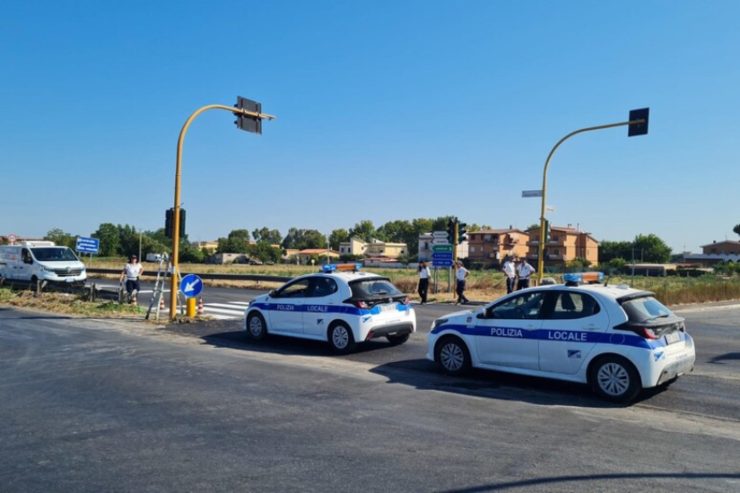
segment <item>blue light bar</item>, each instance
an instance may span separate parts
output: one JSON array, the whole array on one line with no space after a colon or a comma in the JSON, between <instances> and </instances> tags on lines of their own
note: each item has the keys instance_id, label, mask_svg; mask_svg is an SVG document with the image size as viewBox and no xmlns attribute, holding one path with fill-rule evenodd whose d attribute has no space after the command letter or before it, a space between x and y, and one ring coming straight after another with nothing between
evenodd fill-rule
<instances>
[{"instance_id":1,"label":"blue light bar","mask_svg":"<svg viewBox=\"0 0 740 493\"><path fill-rule=\"evenodd\" d=\"M322 267L321 272L328 273L334 272L336 270L337 266L334 264L324 264Z\"/></svg>"},{"instance_id":2,"label":"blue light bar","mask_svg":"<svg viewBox=\"0 0 740 493\"><path fill-rule=\"evenodd\" d=\"M589 283L599 283L603 282L604 278L604 272L585 272L583 273L564 273L563 278L564 282L569 283L575 283L580 284Z\"/></svg>"}]
</instances>

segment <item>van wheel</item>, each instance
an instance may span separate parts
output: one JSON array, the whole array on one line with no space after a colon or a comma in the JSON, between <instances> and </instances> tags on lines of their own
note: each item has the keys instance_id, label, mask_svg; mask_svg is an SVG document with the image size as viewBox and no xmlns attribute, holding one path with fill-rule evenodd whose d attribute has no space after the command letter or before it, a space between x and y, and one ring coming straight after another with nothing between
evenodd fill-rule
<instances>
[{"instance_id":1,"label":"van wheel","mask_svg":"<svg viewBox=\"0 0 740 493\"><path fill-rule=\"evenodd\" d=\"M435 345L435 361L442 369L446 374L457 376L467 373L471 367L471 358L465 343L457 337L445 337Z\"/></svg>"},{"instance_id":2,"label":"van wheel","mask_svg":"<svg viewBox=\"0 0 740 493\"><path fill-rule=\"evenodd\" d=\"M328 341L333 351L338 354L347 354L353 351L356 346L352 332L349 326L343 322L337 322L328 330Z\"/></svg>"},{"instance_id":3,"label":"van wheel","mask_svg":"<svg viewBox=\"0 0 740 493\"><path fill-rule=\"evenodd\" d=\"M589 380L593 389L596 394L605 399L613 402L628 403L635 399L642 389L639 373L631 363L623 357L615 356L607 356L597 361L592 367L589 376Z\"/></svg>"}]
</instances>

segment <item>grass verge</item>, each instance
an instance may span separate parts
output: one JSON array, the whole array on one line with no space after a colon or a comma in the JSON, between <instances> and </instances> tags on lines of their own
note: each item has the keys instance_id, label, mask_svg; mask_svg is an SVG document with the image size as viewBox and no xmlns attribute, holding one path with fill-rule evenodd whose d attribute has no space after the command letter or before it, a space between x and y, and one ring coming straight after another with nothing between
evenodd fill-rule
<instances>
[{"instance_id":1,"label":"grass verge","mask_svg":"<svg viewBox=\"0 0 740 493\"><path fill-rule=\"evenodd\" d=\"M142 308L130 305L121 305L113 301L95 302L82 301L77 295L62 293L44 293L36 298L31 291L13 291L7 288L0 288L0 304L21 308L50 312L60 314L94 318L140 318L146 311Z\"/></svg>"}]
</instances>

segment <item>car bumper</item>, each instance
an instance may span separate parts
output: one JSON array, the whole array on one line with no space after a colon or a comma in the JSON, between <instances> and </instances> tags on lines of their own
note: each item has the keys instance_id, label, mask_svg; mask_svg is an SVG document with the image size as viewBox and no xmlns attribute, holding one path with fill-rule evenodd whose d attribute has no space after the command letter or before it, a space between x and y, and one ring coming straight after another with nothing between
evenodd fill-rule
<instances>
[{"instance_id":1,"label":"car bumper","mask_svg":"<svg viewBox=\"0 0 740 493\"><path fill-rule=\"evenodd\" d=\"M696 358L693 340L688 334L684 334L684 347L679 351L668 353L665 348L654 349L649 355L650 359L645 366L647 370L642 377L643 387L648 388L657 386L674 379L693 370Z\"/></svg>"}]
</instances>

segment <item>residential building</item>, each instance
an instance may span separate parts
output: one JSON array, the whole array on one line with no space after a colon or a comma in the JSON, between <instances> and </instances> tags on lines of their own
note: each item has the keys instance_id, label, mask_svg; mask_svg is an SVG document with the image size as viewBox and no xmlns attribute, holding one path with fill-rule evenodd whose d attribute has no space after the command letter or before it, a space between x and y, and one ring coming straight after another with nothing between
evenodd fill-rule
<instances>
[{"instance_id":1,"label":"residential building","mask_svg":"<svg viewBox=\"0 0 740 493\"><path fill-rule=\"evenodd\" d=\"M731 261L736 262L740 262L740 241L724 240L726 241L714 241L710 244L701 246L703 254L685 254L683 258L684 262L694 264L710 266L718 263Z\"/></svg>"},{"instance_id":2,"label":"residential building","mask_svg":"<svg viewBox=\"0 0 740 493\"><path fill-rule=\"evenodd\" d=\"M701 247L704 255L740 255L740 241L725 240L720 242L714 241L710 244L704 245Z\"/></svg>"},{"instance_id":3,"label":"residential building","mask_svg":"<svg viewBox=\"0 0 740 493\"><path fill-rule=\"evenodd\" d=\"M340 243L339 252L340 255L349 255L371 257L381 257L395 259L408 253L408 249L406 243L401 243L383 242L375 239L368 243L353 237L347 242Z\"/></svg>"},{"instance_id":4,"label":"residential building","mask_svg":"<svg viewBox=\"0 0 740 493\"><path fill-rule=\"evenodd\" d=\"M328 249L304 249L296 253L291 259L297 263L305 265L311 263L311 259L317 259L322 262L326 259L333 260L339 259L340 255L338 252Z\"/></svg>"},{"instance_id":5,"label":"residential building","mask_svg":"<svg viewBox=\"0 0 740 493\"><path fill-rule=\"evenodd\" d=\"M211 254L217 251L218 245L218 240L215 241L200 241L192 242L193 246L200 250L204 250Z\"/></svg>"},{"instance_id":6,"label":"residential building","mask_svg":"<svg viewBox=\"0 0 740 493\"><path fill-rule=\"evenodd\" d=\"M432 247L434 238L432 233L424 233L419 235L418 240L418 260L428 262L432 260L432 255L433 251Z\"/></svg>"},{"instance_id":7,"label":"residential building","mask_svg":"<svg viewBox=\"0 0 740 493\"><path fill-rule=\"evenodd\" d=\"M567 227L551 226L549 240L545 246L544 257L546 265L563 265L577 258L584 259L594 265L598 264L598 248L599 242L587 232L583 232L569 226ZM538 257L540 229L536 227L528 230L529 237L527 258L531 262L536 262Z\"/></svg>"},{"instance_id":8,"label":"residential building","mask_svg":"<svg viewBox=\"0 0 740 493\"><path fill-rule=\"evenodd\" d=\"M507 229L489 229L476 231L467 233L468 241L468 248L467 257L471 262L489 265L498 266L502 264L506 256L524 257L528 251L529 234L521 230L513 228Z\"/></svg>"}]
</instances>

